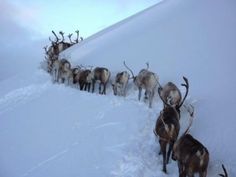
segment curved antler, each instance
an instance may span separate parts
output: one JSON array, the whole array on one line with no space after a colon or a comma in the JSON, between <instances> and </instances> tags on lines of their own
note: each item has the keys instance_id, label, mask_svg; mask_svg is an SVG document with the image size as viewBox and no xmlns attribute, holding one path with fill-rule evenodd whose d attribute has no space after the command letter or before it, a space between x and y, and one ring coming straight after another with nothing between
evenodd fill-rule
<instances>
[{"instance_id":1,"label":"curved antler","mask_svg":"<svg viewBox=\"0 0 236 177\"><path fill-rule=\"evenodd\" d=\"M182 101L178 107L180 108L183 104L188 94L189 88L189 83L187 78L183 76L183 78L185 82L185 84L180 84L186 88L186 92L184 97Z\"/></svg>"},{"instance_id":2,"label":"curved antler","mask_svg":"<svg viewBox=\"0 0 236 177\"><path fill-rule=\"evenodd\" d=\"M228 177L228 174L223 164L222 165L222 169L223 167L224 174L219 174L219 176L226 177Z\"/></svg>"},{"instance_id":3,"label":"curved antler","mask_svg":"<svg viewBox=\"0 0 236 177\"><path fill-rule=\"evenodd\" d=\"M190 103L191 109L192 107L192 112L190 111L191 110L186 108L189 113L191 118L190 117L190 121L189 125L183 134L184 135L186 135L189 131L189 130L192 125L193 120L194 116L194 108Z\"/></svg>"},{"instance_id":4,"label":"curved antler","mask_svg":"<svg viewBox=\"0 0 236 177\"><path fill-rule=\"evenodd\" d=\"M149 62L146 62L147 68L146 70L150 69L149 68Z\"/></svg>"},{"instance_id":5,"label":"curved antler","mask_svg":"<svg viewBox=\"0 0 236 177\"><path fill-rule=\"evenodd\" d=\"M132 75L132 79L134 79L134 77L135 77L133 72L126 64L124 60L123 62L124 66L130 71Z\"/></svg>"},{"instance_id":6,"label":"curved antler","mask_svg":"<svg viewBox=\"0 0 236 177\"><path fill-rule=\"evenodd\" d=\"M42 48L44 49L46 54L48 53L48 49L47 51L48 46L47 45Z\"/></svg>"},{"instance_id":7,"label":"curved antler","mask_svg":"<svg viewBox=\"0 0 236 177\"><path fill-rule=\"evenodd\" d=\"M68 37L70 41L71 44L74 44L71 39L71 38L73 34L72 33L68 35Z\"/></svg>"},{"instance_id":8,"label":"curved antler","mask_svg":"<svg viewBox=\"0 0 236 177\"><path fill-rule=\"evenodd\" d=\"M54 43L58 43L59 39L60 40L54 31L52 30L53 35L56 37L56 42Z\"/></svg>"},{"instance_id":9,"label":"curved antler","mask_svg":"<svg viewBox=\"0 0 236 177\"><path fill-rule=\"evenodd\" d=\"M62 37L61 43L62 42L64 42L64 32L63 31L59 31L59 33Z\"/></svg>"},{"instance_id":10,"label":"curved antler","mask_svg":"<svg viewBox=\"0 0 236 177\"><path fill-rule=\"evenodd\" d=\"M74 40L77 44L79 41L79 30L77 30L74 32L78 35L77 36L76 40Z\"/></svg>"}]
</instances>

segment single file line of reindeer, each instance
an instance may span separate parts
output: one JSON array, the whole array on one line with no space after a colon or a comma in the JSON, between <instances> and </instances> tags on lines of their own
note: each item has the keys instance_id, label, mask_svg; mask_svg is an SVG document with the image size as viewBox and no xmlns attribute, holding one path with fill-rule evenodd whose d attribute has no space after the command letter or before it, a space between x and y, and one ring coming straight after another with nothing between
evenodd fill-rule
<instances>
[{"instance_id":1,"label":"single file line of reindeer","mask_svg":"<svg viewBox=\"0 0 236 177\"><path fill-rule=\"evenodd\" d=\"M183 105L189 92L189 83L187 78L183 76L184 83L180 84L187 89L183 98L179 89L173 82L169 82L162 87L159 81L159 76L155 73L149 70L149 63L146 63L147 67L140 70L140 71L136 76L124 60L123 65L128 71L122 71L117 73L113 82L112 83L112 87L114 95L122 96L126 96L127 92L127 87L129 80L133 80L133 84L138 88L138 100L140 101L143 88L145 91L145 99L148 99L149 103L149 108L151 108L153 104L153 99L157 90L159 96L163 103L163 109L158 116L155 127L153 131L155 135L159 140L160 150L159 154L163 156L163 172L167 173L167 166L172 153L172 159L177 161L179 172L179 177L194 177L194 173L199 173L199 177L206 177L209 160L209 153L206 147L192 136L189 132L189 130L192 124L194 115L194 108L191 104L189 107L185 107L190 116L190 122L185 132L179 137L181 112L180 109ZM84 40L79 35L78 29L76 32L77 36L73 43L71 38L72 34L68 34L69 42L65 42L64 32L60 31L59 33L63 39L59 39L58 35L53 30L52 32L56 40L49 39L51 42L51 46L44 48L46 56L45 57L47 65L47 70L52 76L54 82L64 83L67 85L73 85L77 88L90 92L92 86L92 93L95 92L95 84L99 82L99 94L106 94L106 88L111 77L111 71L104 67L86 67L82 65L72 67L69 61L66 58L60 59L59 54L66 49ZM228 174L223 164L222 167L225 174L218 174L223 177L228 177Z\"/></svg>"}]
</instances>

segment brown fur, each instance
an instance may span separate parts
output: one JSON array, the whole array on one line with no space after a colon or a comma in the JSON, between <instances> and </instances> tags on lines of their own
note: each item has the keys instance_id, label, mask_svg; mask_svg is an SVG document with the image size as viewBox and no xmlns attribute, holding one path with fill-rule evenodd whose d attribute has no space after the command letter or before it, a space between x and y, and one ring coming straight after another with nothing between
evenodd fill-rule
<instances>
[{"instance_id":1,"label":"brown fur","mask_svg":"<svg viewBox=\"0 0 236 177\"><path fill-rule=\"evenodd\" d=\"M180 105L180 103L182 99L181 93L177 86L171 82L168 82L162 89L161 93L161 97L169 104L173 106ZM172 94L171 96L171 93L175 93L174 97Z\"/></svg>"},{"instance_id":2,"label":"brown fur","mask_svg":"<svg viewBox=\"0 0 236 177\"><path fill-rule=\"evenodd\" d=\"M156 75L156 74L152 72L147 70L148 69L142 69L136 77L134 77L134 84L138 87L139 91L138 99L140 100L141 99L141 95L142 89L145 89L145 95L148 97L149 101L149 106L151 109L156 87L158 85L158 81L159 79Z\"/></svg>"},{"instance_id":3,"label":"brown fur","mask_svg":"<svg viewBox=\"0 0 236 177\"><path fill-rule=\"evenodd\" d=\"M92 81L92 75L91 77L92 73L91 70L86 69L86 70L81 71L79 75L80 75L79 80L80 90L88 90L89 93L90 89Z\"/></svg>"},{"instance_id":4,"label":"brown fur","mask_svg":"<svg viewBox=\"0 0 236 177\"><path fill-rule=\"evenodd\" d=\"M115 83L111 86L113 86L113 89L114 95L125 96L126 94L126 88L128 83L129 77L129 75L127 71L125 71L117 73L115 80Z\"/></svg>"},{"instance_id":5,"label":"brown fur","mask_svg":"<svg viewBox=\"0 0 236 177\"><path fill-rule=\"evenodd\" d=\"M200 177L206 177L207 173L207 169L209 160L209 153L206 147L203 146L200 142L195 139L189 134L184 134L180 139L175 142L172 155L172 159L178 161L179 175L181 177L187 177L185 176L193 177L195 172L196 173L200 173L199 174Z\"/></svg>"},{"instance_id":6,"label":"brown fur","mask_svg":"<svg viewBox=\"0 0 236 177\"><path fill-rule=\"evenodd\" d=\"M189 83L187 78L185 77L183 77L183 79L185 82L184 84L180 84L186 88L186 92L183 99L182 98L180 90L176 87L176 85L171 82L169 82L163 87L159 87L158 89L158 93L160 97L164 104L164 107L168 106L173 107L174 107L179 114L180 114L180 108L183 104L188 94L189 90Z\"/></svg>"},{"instance_id":7,"label":"brown fur","mask_svg":"<svg viewBox=\"0 0 236 177\"><path fill-rule=\"evenodd\" d=\"M179 114L174 107L165 107L161 112L156 122L156 125L154 131L155 135L159 137L160 151L160 152L163 156L163 170L166 174L167 170L166 169L166 165L169 161L169 158L172 151L173 146L178 136L180 127L179 120ZM167 149L167 145L169 145L169 148L167 153L166 151Z\"/></svg>"},{"instance_id":8,"label":"brown fur","mask_svg":"<svg viewBox=\"0 0 236 177\"><path fill-rule=\"evenodd\" d=\"M92 92L94 92L95 86L96 81L100 81L99 88L99 93L102 94L106 94L106 86L109 80L110 76L110 71L106 68L101 67L97 67L93 70L92 75L93 75L92 82ZM101 85L103 85L103 91L101 91Z\"/></svg>"}]
</instances>

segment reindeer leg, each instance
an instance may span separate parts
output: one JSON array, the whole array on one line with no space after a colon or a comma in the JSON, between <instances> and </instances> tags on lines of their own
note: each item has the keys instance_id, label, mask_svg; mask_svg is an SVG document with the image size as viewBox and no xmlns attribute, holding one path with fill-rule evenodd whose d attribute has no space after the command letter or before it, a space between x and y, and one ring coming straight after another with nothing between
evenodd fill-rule
<instances>
[{"instance_id":1,"label":"reindeer leg","mask_svg":"<svg viewBox=\"0 0 236 177\"><path fill-rule=\"evenodd\" d=\"M101 89L101 83L99 83L99 94L102 94Z\"/></svg>"},{"instance_id":2,"label":"reindeer leg","mask_svg":"<svg viewBox=\"0 0 236 177\"><path fill-rule=\"evenodd\" d=\"M161 140L159 140L160 145L163 157L163 172L167 173L166 166L166 147L167 143L165 141Z\"/></svg>"},{"instance_id":3,"label":"reindeer leg","mask_svg":"<svg viewBox=\"0 0 236 177\"><path fill-rule=\"evenodd\" d=\"M103 94L106 95L106 83L102 85L104 86L103 90Z\"/></svg>"},{"instance_id":4,"label":"reindeer leg","mask_svg":"<svg viewBox=\"0 0 236 177\"><path fill-rule=\"evenodd\" d=\"M182 162L178 161L179 177L186 177L186 172L183 166Z\"/></svg>"},{"instance_id":5,"label":"reindeer leg","mask_svg":"<svg viewBox=\"0 0 236 177\"><path fill-rule=\"evenodd\" d=\"M123 88L123 96L126 97L127 83Z\"/></svg>"},{"instance_id":6,"label":"reindeer leg","mask_svg":"<svg viewBox=\"0 0 236 177\"><path fill-rule=\"evenodd\" d=\"M84 83L81 83L80 86L80 90L83 91L84 89Z\"/></svg>"},{"instance_id":7,"label":"reindeer leg","mask_svg":"<svg viewBox=\"0 0 236 177\"><path fill-rule=\"evenodd\" d=\"M67 81L67 86L71 85L70 84L70 78L68 76Z\"/></svg>"},{"instance_id":8,"label":"reindeer leg","mask_svg":"<svg viewBox=\"0 0 236 177\"><path fill-rule=\"evenodd\" d=\"M86 85L84 87L84 91L88 90L87 89L87 83L83 84Z\"/></svg>"},{"instance_id":9,"label":"reindeer leg","mask_svg":"<svg viewBox=\"0 0 236 177\"><path fill-rule=\"evenodd\" d=\"M169 147L167 155L167 163L169 163L170 154L171 154L173 148L174 142L172 140L169 145Z\"/></svg>"},{"instance_id":10,"label":"reindeer leg","mask_svg":"<svg viewBox=\"0 0 236 177\"><path fill-rule=\"evenodd\" d=\"M92 83L92 93L94 93L95 85L95 80L93 80Z\"/></svg>"},{"instance_id":11,"label":"reindeer leg","mask_svg":"<svg viewBox=\"0 0 236 177\"><path fill-rule=\"evenodd\" d=\"M148 99L148 93L146 89L145 91L145 95L144 99Z\"/></svg>"},{"instance_id":12,"label":"reindeer leg","mask_svg":"<svg viewBox=\"0 0 236 177\"><path fill-rule=\"evenodd\" d=\"M139 89L138 99L140 102L141 97L142 89L140 86Z\"/></svg>"},{"instance_id":13,"label":"reindeer leg","mask_svg":"<svg viewBox=\"0 0 236 177\"><path fill-rule=\"evenodd\" d=\"M199 173L199 177L206 177L207 175L207 170L203 171L200 171Z\"/></svg>"},{"instance_id":14,"label":"reindeer leg","mask_svg":"<svg viewBox=\"0 0 236 177\"><path fill-rule=\"evenodd\" d=\"M88 92L90 92L91 83L88 83Z\"/></svg>"},{"instance_id":15,"label":"reindeer leg","mask_svg":"<svg viewBox=\"0 0 236 177\"><path fill-rule=\"evenodd\" d=\"M151 91L149 94L149 108L152 108L152 104L154 96L154 91Z\"/></svg>"}]
</instances>

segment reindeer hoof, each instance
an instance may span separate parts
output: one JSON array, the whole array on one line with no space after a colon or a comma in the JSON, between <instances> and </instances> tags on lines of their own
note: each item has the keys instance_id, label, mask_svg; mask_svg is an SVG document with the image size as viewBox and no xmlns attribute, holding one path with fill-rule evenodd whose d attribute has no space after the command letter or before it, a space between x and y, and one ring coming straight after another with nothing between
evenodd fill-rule
<instances>
[{"instance_id":1,"label":"reindeer hoof","mask_svg":"<svg viewBox=\"0 0 236 177\"><path fill-rule=\"evenodd\" d=\"M167 174L167 170L165 169L163 169L163 172Z\"/></svg>"}]
</instances>

